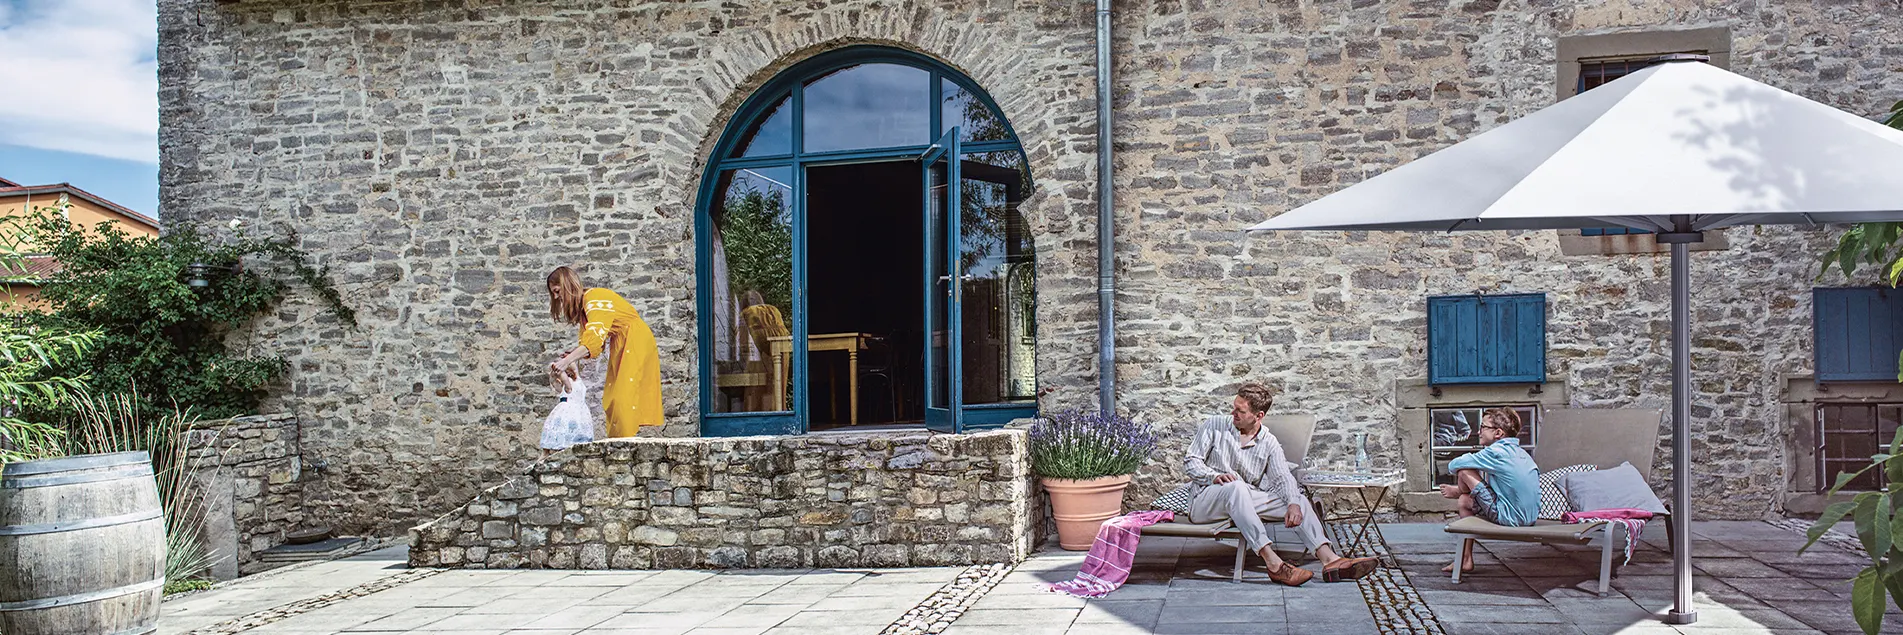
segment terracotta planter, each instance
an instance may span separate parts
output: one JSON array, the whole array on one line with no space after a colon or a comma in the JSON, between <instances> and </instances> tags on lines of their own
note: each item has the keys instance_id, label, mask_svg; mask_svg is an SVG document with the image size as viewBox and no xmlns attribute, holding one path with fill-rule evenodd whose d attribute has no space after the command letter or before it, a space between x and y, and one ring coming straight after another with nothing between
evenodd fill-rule
<instances>
[{"instance_id":1,"label":"terracotta planter","mask_svg":"<svg viewBox=\"0 0 1903 635\"><path fill-rule=\"evenodd\" d=\"M1089 549L1102 523L1120 514L1123 492L1131 480L1132 475L1119 475L1082 480L1046 478L1040 480L1049 494L1062 548L1075 551Z\"/></svg>"}]
</instances>

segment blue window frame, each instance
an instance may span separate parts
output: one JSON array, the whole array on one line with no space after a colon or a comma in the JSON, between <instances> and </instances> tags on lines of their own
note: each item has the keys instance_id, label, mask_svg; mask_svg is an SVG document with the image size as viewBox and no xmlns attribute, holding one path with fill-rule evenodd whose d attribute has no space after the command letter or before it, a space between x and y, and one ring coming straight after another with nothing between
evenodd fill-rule
<instances>
[{"instance_id":1,"label":"blue window frame","mask_svg":"<svg viewBox=\"0 0 1903 635\"><path fill-rule=\"evenodd\" d=\"M952 145L964 176L948 200L965 213L949 215L964 222L961 257L950 261L961 270L952 303L972 304L962 319L945 327L954 341L985 340L990 348L965 355L974 361L952 372L970 372L974 362L1006 374L978 382L966 377L962 397L952 400L954 431L999 425L1035 413L1033 283L1028 226L1014 208L1032 186L1022 148L996 103L969 78L925 55L878 46L856 46L825 53L795 65L767 82L742 104L721 134L701 179L695 218L702 435L803 434L812 426L808 349L839 345L830 335L812 335L811 275L829 276L809 250L809 206L826 170L856 164L879 164L886 171ZM883 368L884 389L901 392L893 368ZM914 369L932 385L933 369ZM912 187L926 181L911 171ZM942 240L957 249L957 235ZM955 145L939 138L955 133ZM893 417L901 409L893 397ZM923 393L925 386L903 386Z\"/></svg>"},{"instance_id":2,"label":"blue window frame","mask_svg":"<svg viewBox=\"0 0 1903 635\"><path fill-rule=\"evenodd\" d=\"M1903 290L1874 287L1853 288L1813 288L1815 379L1821 382L1897 382L1899 350L1903 350Z\"/></svg>"},{"instance_id":3,"label":"blue window frame","mask_svg":"<svg viewBox=\"0 0 1903 635\"><path fill-rule=\"evenodd\" d=\"M1507 383L1543 383L1545 379L1545 294L1439 296L1428 298L1428 349L1429 383L1433 385Z\"/></svg>"}]
</instances>

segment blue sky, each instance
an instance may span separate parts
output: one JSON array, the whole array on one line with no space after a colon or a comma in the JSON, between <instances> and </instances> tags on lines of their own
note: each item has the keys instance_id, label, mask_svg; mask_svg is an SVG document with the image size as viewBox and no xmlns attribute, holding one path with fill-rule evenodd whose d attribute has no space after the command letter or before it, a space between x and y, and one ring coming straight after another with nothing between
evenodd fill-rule
<instances>
[{"instance_id":1,"label":"blue sky","mask_svg":"<svg viewBox=\"0 0 1903 635\"><path fill-rule=\"evenodd\" d=\"M157 215L157 147L156 12L153 0L0 0L0 86L34 88L0 93L0 177L30 185L66 182L140 212Z\"/></svg>"}]
</instances>

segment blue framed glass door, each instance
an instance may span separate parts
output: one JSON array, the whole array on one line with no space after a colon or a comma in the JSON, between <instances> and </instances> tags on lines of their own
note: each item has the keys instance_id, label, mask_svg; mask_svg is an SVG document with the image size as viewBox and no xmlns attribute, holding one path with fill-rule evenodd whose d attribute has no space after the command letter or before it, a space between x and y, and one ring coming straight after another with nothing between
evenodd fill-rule
<instances>
[{"instance_id":1,"label":"blue framed glass door","mask_svg":"<svg viewBox=\"0 0 1903 635\"><path fill-rule=\"evenodd\" d=\"M960 341L959 296L960 286L957 279L960 231L961 188L959 128L953 127L935 142L922 157L924 240L925 337L924 364L925 407L924 416L926 428L936 431L952 433L961 431Z\"/></svg>"}]
</instances>

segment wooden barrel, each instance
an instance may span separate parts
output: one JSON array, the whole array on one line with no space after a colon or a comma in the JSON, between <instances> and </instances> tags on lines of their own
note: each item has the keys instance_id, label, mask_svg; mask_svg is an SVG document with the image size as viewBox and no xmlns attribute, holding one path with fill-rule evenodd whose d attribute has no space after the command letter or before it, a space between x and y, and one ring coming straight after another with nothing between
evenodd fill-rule
<instances>
[{"instance_id":1,"label":"wooden barrel","mask_svg":"<svg viewBox=\"0 0 1903 635\"><path fill-rule=\"evenodd\" d=\"M154 632L164 581L165 544L162 512L150 461L146 452L123 452L14 463L0 469L0 564L0 633L7 635L42 635L77 633L128 635Z\"/></svg>"}]
</instances>

